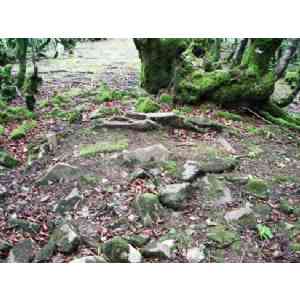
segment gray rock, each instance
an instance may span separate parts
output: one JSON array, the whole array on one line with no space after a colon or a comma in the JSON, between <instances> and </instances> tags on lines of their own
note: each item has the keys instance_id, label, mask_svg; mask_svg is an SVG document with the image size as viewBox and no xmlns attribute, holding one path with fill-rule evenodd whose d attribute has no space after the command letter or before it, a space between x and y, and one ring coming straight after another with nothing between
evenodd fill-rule
<instances>
[{"instance_id":1,"label":"gray rock","mask_svg":"<svg viewBox=\"0 0 300 300\"><path fill-rule=\"evenodd\" d=\"M204 254L205 246L203 245L198 246L200 247L195 247L187 250L187 252L186 256L187 260L191 263L198 263L204 260L205 258L205 252Z\"/></svg>"},{"instance_id":2,"label":"gray rock","mask_svg":"<svg viewBox=\"0 0 300 300\"><path fill-rule=\"evenodd\" d=\"M61 214L63 214L68 211L72 210L77 204L78 203L83 200L83 197L78 189L79 188L74 188L69 195L58 204L55 210L57 212Z\"/></svg>"},{"instance_id":3,"label":"gray rock","mask_svg":"<svg viewBox=\"0 0 300 300\"><path fill-rule=\"evenodd\" d=\"M207 203L208 204L212 206L217 207L230 203L234 201L230 190L223 182L216 177L216 175L208 175L202 178L201 181L203 185L202 188L202 194L204 198L204 199Z\"/></svg>"},{"instance_id":4,"label":"gray rock","mask_svg":"<svg viewBox=\"0 0 300 300\"><path fill-rule=\"evenodd\" d=\"M51 237L51 240L54 241L59 251L66 254L69 254L75 251L78 247L80 243L80 237L75 228L72 224L65 222L67 223L64 223L58 228L54 232Z\"/></svg>"},{"instance_id":5,"label":"gray rock","mask_svg":"<svg viewBox=\"0 0 300 300\"><path fill-rule=\"evenodd\" d=\"M81 170L77 167L64 163L58 163L46 171L46 174L39 179L37 183L40 184L47 184L50 182L58 182L61 180L67 180L65 181L71 180L77 178L79 178L81 174Z\"/></svg>"},{"instance_id":6,"label":"gray rock","mask_svg":"<svg viewBox=\"0 0 300 300\"><path fill-rule=\"evenodd\" d=\"M77 258L71 261L70 263L105 263L107 262L103 257L99 256L84 256L86 257Z\"/></svg>"},{"instance_id":7,"label":"gray rock","mask_svg":"<svg viewBox=\"0 0 300 300\"><path fill-rule=\"evenodd\" d=\"M246 205L246 207L232 210L232 211L226 213L224 217L227 222L233 221L237 221L243 217L249 215L253 212L249 205Z\"/></svg>"},{"instance_id":8,"label":"gray rock","mask_svg":"<svg viewBox=\"0 0 300 300\"><path fill-rule=\"evenodd\" d=\"M161 204L157 195L149 193L146 193L141 195L135 200L134 204L135 210L136 208L137 213L142 220L144 225L146 226L150 226L162 217L164 212Z\"/></svg>"},{"instance_id":9,"label":"gray rock","mask_svg":"<svg viewBox=\"0 0 300 300\"><path fill-rule=\"evenodd\" d=\"M168 259L172 257L172 254L175 248L175 240L166 240L162 242L158 241L154 241L150 243L145 247L142 250L142 255L146 258L155 258Z\"/></svg>"},{"instance_id":10,"label":"gray rock","mask_svg":"<svg viewBox=\"0 0 300 300\"><path fill-rule=\"evenodd\" d=\"M199 171L203 173L221 173L227 171L232 171L237 166L238 162L235 158L231 157L225 157L223 158L218 158L210 159L209 161L200 163L200 169Z\"/></svg>"},{"instance_id":11,"label":"gray rock","mask_svg":"<svg viewBox=\"0 0 300 300\"><path fill-rule=\"evenodd\" d=\"M35 260L35 262L41 263L45 262L49 262L52 256L53 256L56 249L56 245L55 241L51 240L45 245L45 246L40 249L36 255Z\"/></svg>"},{"instance_id":12,"label":"gray rock","mask_svg":"<svg viewBox=\"0 0 300 300\"><path fill-rule=\"evenodd\" d=\"M31 240L27 239L20 242L15 246L11 249L7 260L8 263L27 263L33 261L35 254L34 244Z\"/></svg>"},{"instance_id":13,"label":"gray rock","mask_svg":"<svg viewBox=\"0 0 300 300\"><path fill-rule=\"evenodd\" d=\"M185 201L188 196L188 194L191 185L188 183L182 183L180 184L171 184L164 187L160 189L160 202L165 206L169 208L175 209L181 209L183 206Z\"/></svg>"},{"instance_id":14,"label":"gray rock","mask_svg":"<svg viewBox=\"0 0 300 300\"><path fill-rule=\"evenodd\" d=\"M6 199L8 192L7 194L7 190L1 183L0 185L0 203L4 201Z\"/></svg>"},{"instance_id":15,"label":"gray rock","mask_svg":"<svg viewBox=\"0 0 300 300\"><path fill-rule=\"evenodd\" d=\"M152 162L161 162L169 159L170 155L170 153L166 147L160 144L155 145L143 148L141 148L131 151L124 151L121 155L122 158L126 161L143 162L141 163Z\"/></svg>"},{"instance_id":16,"label":"gray rock","mask_svg":"<svg viewBox=\"0 0 300 300\"><path fill-rule=\"evenodd\" d=\"M193 181L198 175L203 174L200 170L201 170L200 167L199 163L195 161L186 161L186 162L183 167L183 170L181 175L181 179L184 181Z\"/></svg>"},{"instance_id":17,"label":"gray rock","mask_svg":"<svg viewBox=\"0 0 300 300\"><path fill-rule=\"evenodd\" d=\"M142 257L139 251L137 250L129 244L126 240L119 237L114 237L114 238L104 243L102 247L102 250L105 256L112 262L134 263L138 263L142 261Z\"/></svg>"},{"instance_id":18,"label":"gray rock","mask_svg":"<svg viewBox=\"0 0 300 300\"><path fill-rule=\"evenodd\" d=\"M21 230L28 233L35 234L39 232L41 227L39 224L29 221L13 217L9 219L8 223L12 228L16 228L17 230Z\"/></svg>"}]
</instances>

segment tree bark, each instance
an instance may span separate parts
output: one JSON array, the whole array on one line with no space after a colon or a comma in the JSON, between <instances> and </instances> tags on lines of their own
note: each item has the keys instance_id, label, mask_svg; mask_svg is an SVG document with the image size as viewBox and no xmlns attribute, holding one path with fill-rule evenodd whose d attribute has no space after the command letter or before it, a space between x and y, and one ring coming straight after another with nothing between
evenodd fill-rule
<instances>
[{"instance_id":1,"label":"tree bark","mask_svg":"<svg viewBox=\"0 0 300 300\"><path fill-rule=\"evenodd\" d=\"M284 75L286 69L287 69L289 63L295 54L299 44L299 39L290 39L289 38L287 47L280 58L275 70L275 72L278 80L280 78Z\"/></svg>"},{"instance_id":2,"label":"tree bark","mask_svg":"<svg viewBox=\"0 0 300 300\"><path fill-rule=\"evenodd\" d=\"M240 65L240 64L242 60L243 55L246 49L248 42L249 39L247 38L243 38L245 39L242 39L235 51L232 60L232 66L236 66Z\"/></svg>"},{"instance_id":3,"label":"tree bark","mask_svg":"<svg viewBox=\"0 0 300 300\"><path fill-rule=\"evenodd\" d=\"M28 39L24 38L20 38L16 39L16 54L19 64L19 68L17 76L17 86L20 90L22 88L25 80L26 74L26 67L27 63L26 59L27 53L28 43Z\"/></svg>"}]
</instances>

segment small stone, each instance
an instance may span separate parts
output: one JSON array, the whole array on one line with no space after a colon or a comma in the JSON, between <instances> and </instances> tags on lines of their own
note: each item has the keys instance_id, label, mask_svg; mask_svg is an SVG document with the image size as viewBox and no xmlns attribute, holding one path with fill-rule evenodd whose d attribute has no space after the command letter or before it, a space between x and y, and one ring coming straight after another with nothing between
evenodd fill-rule
<instances>
[{"instance_id":1,"label":"small stone","mask_svg":"<svg viewBox=\"0 0 300 300\"><path fill-rule=\"evenodd\" d=\"M80 243L80 238L77 232L74 227L74 226L69 223L65 222L67 223L62 224L59 228L55 230L51 237L51 240L54 241L59 251L66 254L69 254L75 251L78 247Z\"/></svg>"},{"instance_id":2,"label":"small stone","mask_svg":"<svg viewBox=\"0 0 300 300\"><path fill-rule=\"evenodd\" d=\"M74 208L79 202L83 200L83 197L78 189L79 188L74 188L68 196L58 204L55 211L61 213L59 214L63 214L67 211L74 209Z\"/></svg>"},{"instance_id":3,"label":"small stone","mask_svg":"<svg viewBox=\"0 0 300 300\"><path fill-rule=\"evenodd\" d=\"M34 243L30 240L28 239L20 242L15 246L11 249L8 257L7 262L12 263L28 263L32 261L33 261L35 253L34 247Z\"/></svg>"},{"instance_id":4,"label":"small stone","mask_svg":"<svg viewBox=\"0 0 300 300\"><path fill-rule=\"evenodd\" d=\"M51 132L46 135L48 143L49 149L52 153L53 152L57 149L58 146L57 135L55 132Z\"/></svg>"},{"instance_id":5,"label":"small stone","mask_svg":"<svg viewBox=\"0 0 300 300\"><path fill-rule=\"evenodd\" d=\"M174 210L181 209L183 206L184 202L188 196L190 185L189 183L184 183L180 184L174 184L168 185L163 188L160 189L160 200L163 205L169 208L176 209Z\"/></svg>"},{"instance_id":6,"label":"small stone","mask_svg":"<svg viewBox=\"0 0 300 300\"><path fill-rule=\"evenodd\" d=\"M7 190L1 183L0 186L0 203L6 199L8 192L7 194Z\"/></svg>"},{"instance_id":7,"label":"small stone","mask_svg":"<svg viewBox=\"0 0 300 300\"><path fill-rule=\"evenodd\" d=\"M192 248L187 250L187 252L186 256L187 260L191 263L198 263L204 260L205 259L205 255L204 252L205 246L204 245L200 245L202 246Z\"/></svg>"},{"instance_id":8,"label":"small stone","mask_svg":"<svg viewBox=\"0 0 300 300\"><path fill-rule=\"evenodd\" d=\"M46 174L39 179L37 183L40 184L47 184L50 182L58 182L61 180L71 180L77 178L79 178L81 174L81 170L77 167L64 163L57 163L57 164L47 170Z\"/></svg>"},{"instance_id":9,"label":"small stone","mask_svg":"<svg viewBox=\"0 0 300 300\"><path fill-rule=\"evenodd\" d=\"M163 208L161 204L157 195L149 193L145 193L145 194L140 195L136 200L134 204L137 213L142 220L144 225L146 226L150 226L155 222L160 219L160 218L163 214Z\"/></svg>"},{"instance_id":10,"label":"small stone","mask_svg":"<svg viewBox=\"0 0 300 300\"><path fill-rule=\"evenodd\" d=\"M166 240L162 242L156 241L149 243L146 247L142 249L142 255L147 258L155 258L168 259L172 257L172 253L175 247L175 240Z\"/></svg>"},{"instance_id":11,"label":"small stone","mask_svg":"<svg viewBox=\"0 0 300 300\"><path fill-rule=\"evenodd\" d=\"M186 161L186 162L183 167L183 171L181 175L181 179L184 181L193 181L197 176L201 174L200 169L199 163L195 161Z\"/></svg>"},{"instance_id":12,"label":"small stone","mask_svg":"<svg viewBox=\"0 0 300 300\"><path fill-rule=\"evenodd\" d=\"M133 263L137 263L141 262L142 258L142 257L139 251L132 247L126 240L119 237L114 237L114 238L104 243L102 247L102 250L104 254L109 260L109 261L117 263L126 263L130 262Z\"/></svg>"},{"instance_id":13,"label":"small stone","mask_svg":"<svg viewBox=\"0 0 300 300\"><path fill-rule=\"evenodd\" d=\"M234 221L236 221L240 219L245 216L249 215L253 212L249 205L246 205L246 207L237 209L231 211L226 213L224 217L227 222Z\"/></svg>"},{"instance_id":14,"label":"small stone","mask_svg":"<svg viewBox=\"0 0 300 300\"><path fill-rule=\"evenodd\" d=\"M100 256L84 256L86 257L77 258L69 262L72 263L104 263L108 262L102 257Z\"/></svg>"}]
</instances>

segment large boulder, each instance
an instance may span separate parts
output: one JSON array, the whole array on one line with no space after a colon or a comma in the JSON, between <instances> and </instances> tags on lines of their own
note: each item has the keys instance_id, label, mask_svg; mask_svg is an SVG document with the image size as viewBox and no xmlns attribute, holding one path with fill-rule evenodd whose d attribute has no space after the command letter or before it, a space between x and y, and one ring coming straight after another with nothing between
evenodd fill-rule
<instances>
[{"instance_id":1,"label":"large boulder","mask_svg":"<svg viewBox=\"0 0 300 300\"><path fill-rule=\"evenodd\" d=\"M64 199L59 202L55 210L57 212L61 214L63 214L73 209L77 204L78 203L83 200L83 197L78 188L74 188L68 196Z\"/></svg>"},{"instance_id":2,"label":"large boulder","mask_svg":"<svg viewBox=\"0 0 300 300\"><path fill-rule=\"evenodd\" d=\"M55 230L51 237L51 240L55 242L56 245L58 250L63 253L68 254L72 253L72 252L76 251L80 243L81 242L80 237L75 228L71 223L65 222Z\"/></svg>"},{"instance_id":3,"label":"large boulder","mask_svg":"<svg viewBox=\"0 0 300 300\"><path fill-rule=\"evenodd\" d=\"M7 262L12 263L28 263L33 261L35 254L35 247L34 242L28 239L21 241L14 246L10 251L7 261Z\"/></svg>"},{"instance_id":4,"label":"large boulder","mask_svg":"<svg viewBox=\"0 0 300 300\"><path fill-rule=\"evenodd\" d=\"M48 169L45 175L41 177L38 181L38 184L47 184L50 182L58 182L62 180L68 181L76 178L80 177L81 173L81 172L80 168L70 165L66 163L58 163L49 169Z\"/></svg>"},{"instance_id":5,"label":"large boulder","mask_svg":"<svg viewBox=\"0 0 300 300\"><path fill-rule=\"evenodd\" d=\"M184 203L188 196L190 189L190 184L188 183L181 183L179 184L171 184L166 186L162 188L160 188L160 202L165 206L169 208L176 209L174 210L180 209L183 207Z\"/></svg>"},{"instance_id":6,"label":"large boulder","mask_svg":"<svg viewBox=\"0 0 300 300\"><path fill-rule=\"evenodd\" d=\"M141 219L144 225L146 226L150 226L157 221L162 217L164 212L158 196L154 194L149 193L145 193L136 198L134 205L138 215Z\"/></svg>"},{"instance_id":7,"label":"large boulder","mask_svg":"<svg viewBox=\"0 0 300 300\"><path fill-rule=\"evenodd\" d=\"M147 147L141 148L131 151L122 151L124 152L120 155L125 161L134 162L146 163L149 162L162 162L168 160L169 160L170 154L170 153L166 147L161 144L158 144Z\"/></svg>"},{"instance_id":8,"label":"large boulder","mask_svg":"<svg viewBox=\"0 0 300 300\"><path fill-rule=\"evenodd\" d=\"M114 238L104 243L102 247L103 254L107 257L109 261L117 263L139 263L142 261L142 257L139 251L129 244L126 240L119 237L114 237Z\"/></svg>"},{"instance_id":9,"label":"large boulder","mask_svg":"<svg viewBox=\"0 0 300 300\"><path fill-rule=\"evenodd\" d=\"M0 165L7 168L13 168L19 165L19 161L14 158L9 154L5 151L0 149Z\"/></svg>"}]
</instances>

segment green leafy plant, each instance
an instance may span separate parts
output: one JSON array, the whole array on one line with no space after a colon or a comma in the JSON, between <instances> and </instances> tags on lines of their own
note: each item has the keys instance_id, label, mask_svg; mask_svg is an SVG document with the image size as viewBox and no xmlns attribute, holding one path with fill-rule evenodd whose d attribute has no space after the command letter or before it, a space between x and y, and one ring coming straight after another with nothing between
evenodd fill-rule
<instances>
[{"instance_id":1,"label":"green leafy plant","mask_svg":"<svg viewBox=\"0 0 300 300\"><path fill-rule=\"evenodd\" d=\"M273 238L273 234L271 228L270 228L267 226L262 224L258 224L257 226L258 234L260 238L260 239L264 240L271 239Z\"/></svg>"}]
</instances>

